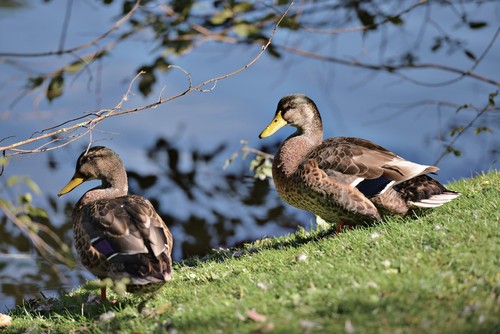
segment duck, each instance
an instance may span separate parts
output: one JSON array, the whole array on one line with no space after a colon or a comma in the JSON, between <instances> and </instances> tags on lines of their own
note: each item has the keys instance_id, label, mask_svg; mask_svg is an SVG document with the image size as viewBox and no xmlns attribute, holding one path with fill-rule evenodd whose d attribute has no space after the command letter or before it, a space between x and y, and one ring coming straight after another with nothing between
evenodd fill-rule
<instances>
[{"instance_id":1,"label":"duck","mask_svg":"<svg viewBox=\"0 0 500 334\"><path fill-rule=\"evenodd\" d=\"M56 195L61 196L68 193L86 181L101 180L100 185L85 192L75 205L72 212L74 242L77 254L83 266L100 279L110 278L114 281L123 280L127 281L126 290L133 293L150 293L156 291L168 281L172 279L172 254L173 241L172 234L149 200L138 195L128 194L128 178L123 162L117 153L105 146L94 146L84 151L78 158L74 174L70 181ZM106 287L101 287L101 300L106 302Z\"/></svg>"},{"instance_id":2,"label":"duck","mask_svg":"<svg viewBox=\"0 0 500 334\"><path fill-rule=\"evenodd\" d=\"M312 99L302 94L293 94L282 97L279 102L273 119L258 136L262 139L271 136L284 126L292 126L297 130L281 143L274 157L272 167L272 177L276 189L280 197L291 206L311 212L331 224L336 224L338 233L345 226L368 225L379 221L386 215L404 216L417 209L438 207L458 197L460 193L445 188L440 182L427 174L434 174L440 169L436 166L424 165L409 161L381 146L365 139L349 137L335 137L323 140L323 131L322 120L318 108Z\"/></svg>"}]
</instances>

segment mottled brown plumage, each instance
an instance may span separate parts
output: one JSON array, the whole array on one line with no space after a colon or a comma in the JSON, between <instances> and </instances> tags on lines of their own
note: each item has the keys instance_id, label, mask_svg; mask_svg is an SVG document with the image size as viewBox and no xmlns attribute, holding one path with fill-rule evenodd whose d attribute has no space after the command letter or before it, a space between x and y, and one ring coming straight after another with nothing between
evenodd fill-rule
<instances>
[{"instance_id":1,"label":"mottled brown plumage","mask_svg":"<svg viewBox=\"0 0 500 334\"><path fill-rule=\"evenodd\" d=\"M449 191L436 180L424 174L436 172L439 168L417 164L406 160L392 152L376 144L364 139L345 137L336 137L324 140L321 117L317 108L312 100L300 93L283 97L280 101L273 120L262 132L259 137L263 138L273 134L286 124L294 127L298 130L282 143L274 158L272 172L277 191L283 200L292 206L312 212L328 222L335 223L342 221L351 225L369 223L380 220L383 214L406 215L410 209L417 207L436 207L459 196L457 192Z\"/></svg>"},{"instance_id":2,"label":"mottled brown plumage","mask_svg":"<svg viewBox=\"0 0 500 334\"><path fill-rule=\"evenodd\" d=\"M128 278L127 292L152 292L172 278L172 263L171 256L173 241L170 231L147 199L134 195L128 195L128 183L125 169L119 156L108 148L99 146L82 153L78 159L74 176L68 184L59 192L58 197L67 193L85 181L97 179L102 180L102 185L88 191L82 196L73 209L74 238L76 250L83 265L98 278L110 278L114 280ZM105 299L105 289L102 295Z\"/></svg>"}]
</instances>

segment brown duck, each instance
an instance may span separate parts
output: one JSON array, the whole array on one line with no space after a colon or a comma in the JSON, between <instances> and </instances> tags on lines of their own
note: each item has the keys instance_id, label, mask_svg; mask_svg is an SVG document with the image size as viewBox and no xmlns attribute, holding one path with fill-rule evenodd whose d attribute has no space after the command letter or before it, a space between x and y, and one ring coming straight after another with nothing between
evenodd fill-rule
<instances>
[{"instance_id":1,"label":"brown duck","mask_svg":"<svg viewBox=\"0 0 500 334\"><path fill-rule=\"evenodd\" d=\"M129 277L128 292L151 292L156 290L172 277L172 261L171 256L173 241L170 231L147 199L136 195L128 195L128 182L125 168L119 156L109 148L98 146L93 147L82 153L78 159L74 175L69 182L57 195L60 196L69 192L85 181L98 179L102 181L101 185L86 192L75 205L72 218L73 222L75 247L82 263L86 268L100 279L109 278L116 280ZM101 289L101 299L106 300L106 287Z\"/></svg>"},{"instance_id":2,"label":"brown duck","mask_svg":"<svg viewBox=\"0 0 500 334\"><path fill-rule=\"evenodd\" d=\"M343 224L352 225L365 224L381 220L383 215L388 214L405 216L412 208L430 208L439 206L458 197L459 193L448 190L436 180L426 175L438 171L439 167L422 165L408 161L381 146L364 139L345 137L336 137L323 140L322 120L315 103L305 95L293 94L282 98L278 104L274 118L258 137L264 138L272 135L283 126L288 125L295 127L297 131L287 138L280 146L273 160L272 173L276 188L281 198L290 205L313 213L330 223L337 223L337 231L341 229Z\"/></svg>"}]
</instances>

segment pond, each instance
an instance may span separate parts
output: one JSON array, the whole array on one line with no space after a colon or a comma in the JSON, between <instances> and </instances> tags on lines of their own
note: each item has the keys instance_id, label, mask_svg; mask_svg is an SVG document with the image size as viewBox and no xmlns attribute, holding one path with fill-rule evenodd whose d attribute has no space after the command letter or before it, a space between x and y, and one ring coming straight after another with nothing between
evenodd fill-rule
<instances>
[{"instance_id":1,"label":"pond","mask_svg":"<svg viewBox=\"0 0 500 334\"><path fill-rule=\"evenodd\" d=\"M280 59L265 54L251 67L232 77L221 81L209 92L195 92L152 109L103 122L93 134L95 144L109 146L121 156L127 168L131 191L151 199L170 226L175 239L174 258L179 261L188 256L203 255L212 248L233 246L260 238L292 232L299 226L314 228L314 216L283 204L269 180L255 179L249 167L254 154L244 159L242 153L225 169L226 161L246 143L249 147L272 153L292 129L282 130L270 139L260 140L256 137L272 118L278 101L284 95L300 92L314 99L322 114L326 136L351 136L369 139L411 160L425 164L435 164L450 141L450 127L470 123L478 113L472 109L458 110L445 104L484 106L497 87L478 81L464 79L448 85L420 85L385 72L371 72L361 68L305 58L299 55L283 53ZM39 91L18 99L28 75L55 68L75 55L31 59L26 63L21 59L0 57L0 140L11 143L30 137L33 133L95 110L114 107L122 98L139 67L150 62L158 56L150 34L145 33L117 47L94 68L75 78L67 78L65 94L49 103ZM406 48L418 48L423 61L463 68L473 65L469 58L450 52L429 52L435 40L437 23L458 34L467 47L479 54L487 48L499 26L499 4L492 2L480 6L464 5L470 20L489 22L478 38L474 31L459 26L460 20L445 7L432 7L432 22L423 28L427 12L422 8L405 17L405 30L398 34L394 30L332 35L295 35L279 30L275 37L275 43L315 50L334 57L343 57L369 63L398 54ZM0 219L0 311L28 299L69 291L93 276L76 266L52 265L39 258L25 235L9 221ZM0 198L29 191L22 183L7 189L5 180L16 175L27 176L40 187L42 193L33 195L33 204L46 209L50 214L49 223L68 246L72 246L70 214L72 206L89 186L82 186L60 200L55 195L72 176L76 159L89 142L86 138L49 153L16 156L10 159L1 178L3 188ZM20 6L12 8L0 6L0 30L17 32L0 35L0 52L36 52L57 50L67 8L56 2L19 1ZM209 41L185 56L171 58L172 62L189 72L195 84L234 71L251 61L260 51L260 45L234 46ZM436 178L444 183L497 167L499 142L498 136L485 133L474 135L474 127L455 144L462 156L447 155L437 163L441 170ZM94 39L112 26L120 16L122 3L117 1L107 6L85 2L74 2L67 31L66 46L80 45ZM156 101L159 96L170 96L185 90L189 82L184 71L172 69L159 77L159 83L147 98L133 89L124 105L128 108L143 106ZM474 71L499 80L500 44L495 40ZM411 74L413 79L429 82L453 79L453 74L425 70ZM497 110L481 118L475 126L487 125L498 131L499 119Z\"/></svg>"}]
</instances>

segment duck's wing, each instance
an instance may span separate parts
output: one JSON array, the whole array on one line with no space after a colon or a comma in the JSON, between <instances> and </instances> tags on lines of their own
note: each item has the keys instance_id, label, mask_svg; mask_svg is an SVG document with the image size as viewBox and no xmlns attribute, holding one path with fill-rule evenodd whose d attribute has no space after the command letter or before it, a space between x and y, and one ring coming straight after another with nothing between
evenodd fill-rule
<instances>
[{"instance_id":1,"label":"duck's wing","mask_svg":"<svg viewBox=\"0 0 500 334\"><path fill-rule=\"evenodd\" d=\"M379 145L367 140L357 138L345 137L335 137L326 140L312 151L307 158L316 160L320 168L326 172L329 176L358 188L367 197L375 196L384 192L391 187L395 185L420 175L434 172L439 169L434 166L430 166L422 165L408 161Z\"/></svg>"},{"instance_id":2,"label":"duck's wing","mask_svg":"<svg viewBox=\"0 0 500 334\"><path fill-rule=\"evenodd\" d=\"M82 228L89 238L92 248L103 256L108 263L111 271L109 277L118 276L123 273L131 277L133 284L145 284L164 281L171 279L172 264L171 255L173 243L172 236L168 228L156 212L148 200L139 196L125 196L109 200L97 201L87 206L86 212L82 216Z\"/></svg>"},{"instance_id":3,"label":"duck's wing","mask_svg":"<svg viewBox=\"0 0 500 334\"><path fill-rule=\"evenodd\" d=\"M354 187L350 186L337 178L327 174L323 169L319 167L317 160L313 159L309 159L299 167L298 171L301 178L308 189L316 195L312 205L317 207L317 210L310 210L314 212L320 212L327 208L325 216L319 215L331 222L335 222L333 216L337 215L340 218L346 218L350 221L363 220L367 218L370 220L380 220L380 214L372 202L360 191ZM343 212L340 212L330 206L333 204Z\"/></svg>"}]
</instances>

